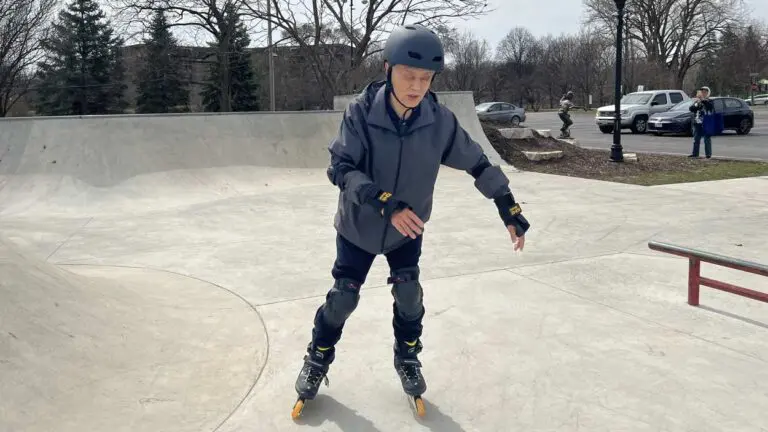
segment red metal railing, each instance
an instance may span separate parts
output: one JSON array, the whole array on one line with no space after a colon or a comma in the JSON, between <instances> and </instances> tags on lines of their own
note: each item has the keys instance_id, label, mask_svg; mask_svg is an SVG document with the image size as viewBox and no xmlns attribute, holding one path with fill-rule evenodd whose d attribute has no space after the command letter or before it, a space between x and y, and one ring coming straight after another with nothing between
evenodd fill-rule
<instances>
[{"instance_id":1,"label":"red metal railing","mask_svg":"<svg viewBox=\"0 0 768 432\"><path fill-rule=\"evenodd\" d=\"M761 264L702 251L662 242L651 241L647 244L650 249L688 258L689 262L688 289L688 305L699 306L699 294L701 285L760 301L768 303L768 293L760 292L713 279L702 277L700 273L701 261L768 277L768 266Z\"/></svg>"}]
</instances>

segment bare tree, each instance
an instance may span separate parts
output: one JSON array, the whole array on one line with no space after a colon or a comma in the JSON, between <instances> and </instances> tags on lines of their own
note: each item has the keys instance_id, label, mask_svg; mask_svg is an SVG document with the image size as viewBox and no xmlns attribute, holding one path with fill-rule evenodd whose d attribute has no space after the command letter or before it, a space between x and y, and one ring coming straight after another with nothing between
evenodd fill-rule
<instances>
[{"instance_id":1,"label":"bare tree","mask_svg":"<svg viewBox=\"0 0 768 432\"><path fill-rule=\"evenodd\" d=\"M511 99L523 105L527 102L533 106L536 98L535 93L536 72L543 56L543 48L540 42L526 27L515 27L503 38L497 47L496 58L503 66L503 71L509 85L508 87L511 92Z\"/></svg>"},{"instance_id":2,"label":"bare tree","mask_svg":"<svg viewBox=\"0 0 768 432\"><path fill-rule=\"evenodd\" d=\"M126 28L131 28L136 25L143 26L151 21L152 16L158 11L163 11L168 18L169 27L193 30L197 35L200 31L210 40L215 48L215 53L196 60L202 63L211 63L208 58L215 55L217 63L221 65L220 82L216 84L221 90L220 95L221 99L220 104L222 112L232 111L231 94L231 79L228 60L233 44L233 39L239 22L247 23L249 15L244 13L248 0L104 0L110 4Z\"/></svg>"},{"instance_id":3,"label":"bare tree","mask_svg":"<svg viewBox=\"0 0 768 432\"><path fill-rule=\"evenodd\" d=\"M451 90L472 91L477 94L483 93L488 83L490 69L491 51L487 41L479 39L471 32L467 31L460 34L454 30L453 34L443 39L447 54L450 58L451 67L445 75L446 87Z\"/></svg>"},{"instance_id":4,"label":"bare tree","mask_svg":"<svg viewBox=\"0 0 768 432\"><path fill-rule=\"evenodd\" d=\"M246 3L252 17L260 21L269 22L300 47L308 58L322 88L326 93L326 98L330 99L342 89L357 85L349 80L355 69L361 66L366 58L381 51L383 39L394 26L405 24L423 24L439 31L446 27L449 20L455 18L467 19L485 14L488 10L485 0L261 0ZM333 35L339 33L345 36L345 42L350 48L349 64L339 68L329 67L329 61L340 61L336 56L336 49L326 47L325 42ZM271 2L268 12L266 2Z\"/></svg>"},{"instance_id":5,"label":"bare tree","mask_svg":"<svg viewBox=\"0 0 768 432\"><path fill-rule=\"evenodd\" d=\"M577 104L587 106L590 95L594 94L598 89L607 83L609 75L609 69L613 64L609 56L604 55L605 51L610 51L611 45L610 41L600 37L596 31L583 31L577 36L573 37L575 48L572 58L571 70L574 81L574 90L577 90Z\"/></svg>"},{"instance_id":6,"label":"bare tree","mask_svg":"<svg viewBox=\"0 0 768 432\"><path fill-rule=\"evenodd\" d=\"M705 54L717 43L717 35L721 34L728 25L737 23L744 17L743 0L628 0L626 8L627 35L630 41L636 41L647 61L664 66L669 73L668 84L680 89L689 70L703 59ZM613 0L584 0L590 22L594 23L604 32L615 36L616 8Z\"/></svg>"},{"instance_id":7,"label":"bare tree","mask_svg":"<svg viewBox=\"0 0 768 432\"><path fill-rule=\"evenodd\" d=\"M18 100L29 91L31 76L30 68L41 58L40 43L46 36L49 26L50 18L57 0L13 0L11 1L0 1L0 117L4 117Z\"/></svg>"}]
</instances>

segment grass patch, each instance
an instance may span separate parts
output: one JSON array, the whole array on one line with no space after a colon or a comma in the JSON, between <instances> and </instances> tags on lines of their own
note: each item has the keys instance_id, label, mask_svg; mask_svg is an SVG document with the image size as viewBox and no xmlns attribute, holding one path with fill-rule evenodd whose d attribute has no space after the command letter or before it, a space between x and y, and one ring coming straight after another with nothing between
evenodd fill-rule
<instances>
[{"instance_id":1,"label":"grass patch","mask_svg":"<svg viewBox=\"0 0 768 432\"><path fill-rule=\"evenodd\" d=\"M495 125L482 124L488 139L503 159L518 168L527 171L649 186L680 183L719 180L760 176L768 176L768 162L742 161L719 159L694 159L683 156L638 153L638 162L617 163L610 161L610 151L604 150L585 149L550 138L541 136L534 131L534 138L522 139L505 139L498 131ZM526 151L563 151L563 158L545 161L531 161L521 152Z\"/></svg>"},{"instance_id":2,"label":"grass patch","mask_svg":"<svg viewBox=\"0 0 768 432\"><path fill-rule=\"evenodd\" d=\"M615 181L647 186L678 183L721 180L737 178L764 176L768 176L768 163L762 162L722 160L703 160L699 162L700 167L694 167L685 171L673 172L666 171L648 172L635 176L631 176L620 178Z\"/></svg>"}]
</instances>

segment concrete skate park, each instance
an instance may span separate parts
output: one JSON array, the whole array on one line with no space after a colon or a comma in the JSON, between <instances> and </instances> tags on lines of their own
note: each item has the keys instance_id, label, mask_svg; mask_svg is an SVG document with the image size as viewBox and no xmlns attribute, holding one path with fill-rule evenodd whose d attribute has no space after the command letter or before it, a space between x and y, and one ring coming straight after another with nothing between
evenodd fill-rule
<instances>
[{"instance_id":1,"label":"concrete skate park","mask_svg":"<svg viewBox=\"0 0 768 432\"><path fill-rule=\"evenodd\" d=\"M433 219L426 226L421 272L426 304L422 359L427 383L425 418L417 418L392 366L392 305L386 260L377 258L357 309L348 322L326 385L295 422L289 415L296 399L294 384L310 335L314 313L332 284L330 270L335 254L333 219L338 192L325 175L328 142L338 130L341 111L2 119L0 130L0 431L462 431L766 431L768 404L768 303L702 286L698 307L687 304L689 260L648 248L649 241L664 242L764 264L768 262L768 177L648 187L523 172L506 165L512 188L532 226L523 252L515 252L494 206L475 189L469 174L445 168L439 177ZM439 95L497 164L500 160L482 135L470 92ZM768 293L768 278L703 262L701 276Z\"/></svg>"}]
</instances>

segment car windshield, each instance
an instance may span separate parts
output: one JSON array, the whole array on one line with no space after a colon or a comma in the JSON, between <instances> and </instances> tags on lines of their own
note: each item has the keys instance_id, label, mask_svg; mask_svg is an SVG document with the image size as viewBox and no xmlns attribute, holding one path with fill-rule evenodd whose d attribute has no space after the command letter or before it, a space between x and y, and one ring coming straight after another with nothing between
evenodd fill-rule
<instances>
[{"instance_id":1,"label":"car windshield","mask_svg":"<svg viewBox=\"0 0 768 432\"><path fill-rule=\"evenodd\" d=\"M485 102L487 103L482 103L476 106L476 110L486 110L490 107L496 103L493 102Z\"/></svg>"},{"instance_id":2,"label":"car windshield","mask_svg":"<svg viewBox=\"0 0 768 432\"><path fill-rule=\"evenodd\" d=\"M623 104L645 104L649 101L653 94L648 94L629 94L622 97L621 102Z\"/></svg>"},{"instance_id":3,"label":"car windshield","mask_svg":"<svg viewBox=\"0 0 768 432\"><path fill-rule=\"evenodd\" d=\"M692 100L688 100L680 102L669 109L669 111L688 111L691 104L692 104Z\"/></svg>"}]
</instances>

